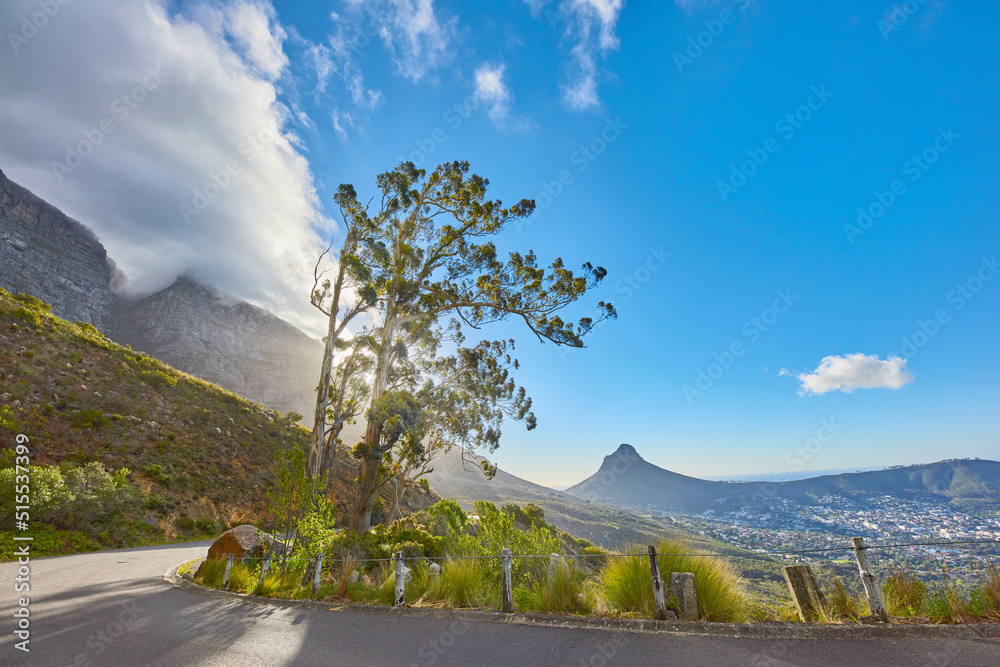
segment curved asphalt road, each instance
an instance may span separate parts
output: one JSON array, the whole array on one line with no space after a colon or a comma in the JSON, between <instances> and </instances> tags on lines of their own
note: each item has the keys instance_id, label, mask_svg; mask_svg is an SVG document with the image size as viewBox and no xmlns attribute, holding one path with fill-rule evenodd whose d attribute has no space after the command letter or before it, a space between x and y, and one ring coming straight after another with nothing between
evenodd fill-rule
<instances>
[{"instance_id":1,"label":"curved asphalt road","mask_svg":"<svg viewBox=\"0 0 1000 667\"><path fill-rule=\"evenodd\" d=\"M505 624L419 613L372 613L296 607L278 607L210 597L196 591L171 586L162 576L172 566L204 554L209 543L203 542L32 560L30 579L30 653L17 650L13 615L22 594L14 591L17 563L0 563L0 665L178 665L515 665L519 667L538 665L917 665L994 666L1000 663L1000 640L981 638L972 630L954 638L810 639L765 639Z\"/></svg>"}]
</instances>

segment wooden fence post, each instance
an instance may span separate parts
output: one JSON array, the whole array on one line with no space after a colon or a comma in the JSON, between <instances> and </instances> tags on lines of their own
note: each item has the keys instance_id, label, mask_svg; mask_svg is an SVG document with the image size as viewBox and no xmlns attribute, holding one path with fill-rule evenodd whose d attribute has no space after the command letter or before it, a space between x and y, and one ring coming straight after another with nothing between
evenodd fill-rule
<instances>
[{"instance_id":1,"label":"wooden fence post","mask_svg":"<svg viewBox=\"0 0 1000 667\"><path fill-rule=\"evenodd\" d=\"M405 583L404 560L404 551L395 552L394 558L395 564L395 579L394 602L394 606L401 606L405 605Z\"/></svg>"},{"instance_id":2,"label":"wooden fence post","mask_svg":"<svg viewBox=\"0 0 1000 667\"><path fill-rule=\"evenodd\" d=\"M801 619L805 622L812 622L821 618L825 604L825 599L819 587L814 574L808 565L793 565L782 568L783 574Z\"/></svg>"},{"instance_id":3,"label":"wooden fence post","mask_svg":"<svg viewBox=\"0 0 1000 667\"><path fill-rule=\"evenodd\" d=\"M512 553L510 548L502 548L501 553L502 579L502 611L505 613L513 613L512 582Z\"/></svg>"},{"instance_id":4,"label":"wooden fence post","mask_svg":"<svg viewBox=\"0 0 1000 667\"><path fill-rule=\"evenodd\" d=\"M655 547L651 545L649 547L649 554L654 601L656 617L660 620L666 620L667 616L666 604L662 582L660 578Z\"/></svg>"},{"instance_id":5,"label":"wooden fence post","mask_svg":"<svg viewBox=\"0 0 1000 667\"><path fill-rule=\"evenodd\" d=\"M324 557L321 551L316 558L315 572L312 584L312 598L314 599L317 597L320 585L321 576L323 560Z\"/></svg>"},{"instance_id":6,"label":"wooden fence post","mask_svg":"<svg viewBox=\"0 0 1000 667\"><path fill-rule=\"evenodd\" d=\"M233 566L234 562L234 554L228 554L223 577L222 586L223 589L227 589L230 577L231 570Z\"/></svg>"},{"instance_id":7,"label":"wooden fence post","mask_svg":"<svg viewBox=\"0 0 1000 667\"><path fill-rule=\"evenodd\" d=\"M258 583L258 587L260 587L269 570L270 565L272 556L268 554L268 556L262 563L261 571Z\"/></svg>"},{"instance_id":8,"label":"wooden fence post","mask_svg":"<svg viewBox=\"0 0 1000 667\"><path fill-rule=\"evenodd\" d=\"M863 537L853 537L852 542L862 581L872 614L883 623L888 623L888 614L885 606L881 589L873 573Z\"/></svg>"}]
</instances>

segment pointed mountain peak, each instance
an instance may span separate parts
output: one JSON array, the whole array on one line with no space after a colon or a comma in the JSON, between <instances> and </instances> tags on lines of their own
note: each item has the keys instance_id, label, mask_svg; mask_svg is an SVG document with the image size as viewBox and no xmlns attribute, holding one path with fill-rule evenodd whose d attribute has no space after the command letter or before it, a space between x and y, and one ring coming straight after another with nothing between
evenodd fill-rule
<instances>
[{"instance_id":1,"label":"pointed mountain peak","mask_svg":"<svg viewBox=\"0 0 1000 667\"><path fill-rule=\"evenodd\" d=\"M637 457L639 456L637 452L633 446L629 444L623 443L619 447L611 456L616 456Z\"/></svg>"}]
</instances>

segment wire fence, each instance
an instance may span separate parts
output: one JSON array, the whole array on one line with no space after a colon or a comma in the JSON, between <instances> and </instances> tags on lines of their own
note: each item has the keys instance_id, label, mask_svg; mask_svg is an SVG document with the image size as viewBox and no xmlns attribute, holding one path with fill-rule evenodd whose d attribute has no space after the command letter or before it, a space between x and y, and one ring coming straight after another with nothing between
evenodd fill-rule
<instances>
[{"instance_id":1,"label":"wire fence","mask_svg":"<svg viewBox=\"0 0 1000 667\"><path fill-rule=\"evenodd\" d=\"M237 590L267 594L264 589L269 572L277 572L280 579L291 575L294 589L301 591L311 586L311 599L318 598L326 575L326 595L346 595L350 585L361 584L362 588L376 593L377 601L397 606L406 605L408 582L419 572L423 580L413 582L419 598L435 583L440 583L447 567L459 567L457 563L476 561L484 565L488 580L495 586L499 580L500 603L487 603L487 607L514 613L514 586L530 581L543 582L551 592L561 573L563 581L576 579L581 573L573 574L569 564L582 561L592 564L601 560L626 559L649 560L637 572L645 571L651 585L654 617L663 620L673 618L696 620L700 618L694 573L701 569L687 559L714 558L734 559L805 556L812 554L852 551L856 559L865 596L873 617L880 622L889 622L889 614L868 552L887 551L893 563L892 550L915 548L951 550L1000 544L999 539L904 541L866 544L864 538L854 537L850 545L803 549L762 550L745 553L713 551L683 551L658 553L652 544L646 552L571 554L515 554L508 548L501 549L499 554L436 556L407 555L401 550L386 558L326 558L322 552L310 559L274 550L266 556L245 556L239 559L241 569L234 570L236 559L232 553L225 560L221 584L223 589L229 589L231 576L238 576ZM809 565L797 564L781 568L797 612L803 621L815 621L825 614L825 602L815 575ZM378 564L378 571L371 571L377 581L361 574L367 564ZM460 606L483 606L471 600L467 591ZM487 587L470 595L488 596ZM289 548L284 542L278 541L283 549ZM982 559L984 554L970 554Z\"/></svg>"},{"instance_id":2,"label":"wire fence","mask_svg":"<svg viewBox=\"0 0 1000 667\"><path fill-rule=\"evenodd\" d=\"M754 556L780 556L835 552L840 551L851 552L855 551L855 546L833 546L820 548L781 550L749 550L745 553L735 552L701 551L694 552L660 553L663 557L701 557L746 558ZM974 540L876 543L866 544L864 548L870 550L880 550L893 548L938 547L961 545L981 545L1000 544L1000 540ZM628 553L608 553L599 554L511 554L512 559L550 558L554 555L570 559L630 558L647 556L648 552ZM501 559L500 555L483 554L469 556L453 555L431 556L403 556L402 561L432 561ZM244 556L240 561L253 562L266 560L286 562L313 562L315 558L283 556L279 553L273 553L268 556ZM324 559L324 563L329 565L346 562L354 564L396 562L396 557L384 558L356 558Z\"/></svg>"}]
</instances>

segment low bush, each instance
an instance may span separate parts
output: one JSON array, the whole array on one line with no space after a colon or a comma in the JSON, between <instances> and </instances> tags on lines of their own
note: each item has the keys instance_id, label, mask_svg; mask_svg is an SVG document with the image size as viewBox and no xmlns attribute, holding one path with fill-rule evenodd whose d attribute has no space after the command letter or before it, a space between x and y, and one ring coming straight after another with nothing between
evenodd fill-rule
<instances>
[{"instance_id":1,"label":"low bush","mask_svg":"<svg viewBox=\"0 0 1000 667\"><path fill-rule=\"evenodd\" d=\"M740 579L734 567L727 561L719 557L700 555L690 547L678 541L661 541L657 548L660 577L666 588L672 572L689 572L694 574L701 620L732 622L744 622L749 616L749 604ZM653 597L648 556L642 555L623 557L609 557L600 575L602 592L609 607L618 613L653 617ZM633 544L627 551L640 554L642 547Z\"/></svg>"}]
</instances>

